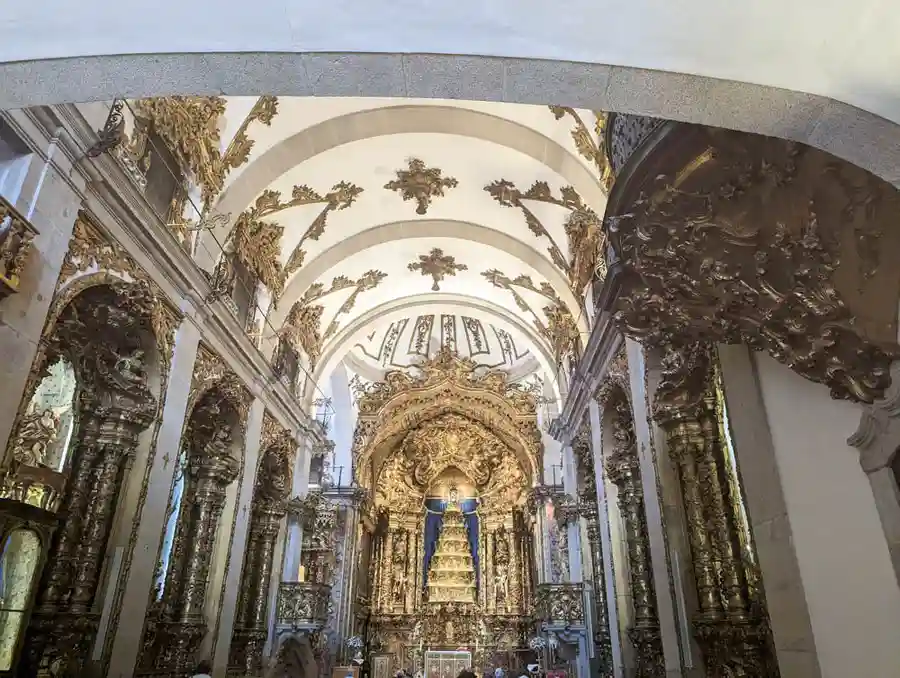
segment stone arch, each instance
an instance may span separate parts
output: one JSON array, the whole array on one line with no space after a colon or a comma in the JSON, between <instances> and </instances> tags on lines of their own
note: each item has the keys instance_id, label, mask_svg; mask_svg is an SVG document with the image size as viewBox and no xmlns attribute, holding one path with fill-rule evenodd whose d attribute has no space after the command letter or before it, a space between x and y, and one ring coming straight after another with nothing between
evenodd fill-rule
<instances>
[{"instance_id":1,"label":"stone arch","mask_svg":"<svg viewBox=\"0 0 900 678\"><path fill-rule=\"evenodd\" d=\"M825 150L894 183L900 181L900 125L880 115L888 115L887 106L870 106L868 96L805 94L818 89L805 83L768 83L758 77L742 79L734 73L717 73L715 77L678 72L663 65L640 67L537 58L472 55L421 53L305 52L204 52L203 48L189 52L136 54L120 49L116 55L76 56L54 53L53 58L13 57L0 65L0 77L7 85L0 94L0 108L8 109L80 101L107 101L117 97L210 94L220 95L367 96L421 97L542 104L550 103L664 118L791 139ZM462 68L468 75L465 89L460 91L458 74ZM415 67L417 77L414 82L407 74Z\"/></svg>"},{"instance_id":2,"label":"stone arch","mask_svg":"<svg viewBox=\"0 0 900 678\"><path fill-rule=\"evenodd\" d=\"M308 378L303 403L309 407L315 395L314 385L327 377L353 344L363 336L368 326L377 321L389 322L415 314L420 310L433 313L439 306L449 312L462 314L469 313L486 315L499 328L525 336L540 365L553 380L554 396L561 405L562 394L553 359L543 340L537 335L534 329L513 312L483 300L461 295L428 293L404 298L383 304L363 314L338 333L323 354L312 379Z\"/></svg>"},{"instance_id":3,"label":"stone arch","mask_svg":"<svg viewBox=\"0 0 900 678\"><path fill-rule=\"evenodd\" d=\"M483 225L465 221L438 219L424 219L388 223L379 225L356 234L342 241L305 263L286 288L278 308L271 316L272 325L277 328L282 323L292 304L317 280L329 270L351 256L388 242L419 238L458 238L472 243L496 248L514 257L546 279L564 302L586 338L589 330L587 320L581 310L581 305L574 295L564 274L545 257L524 241Z\"/></svg>"}]
</instances>

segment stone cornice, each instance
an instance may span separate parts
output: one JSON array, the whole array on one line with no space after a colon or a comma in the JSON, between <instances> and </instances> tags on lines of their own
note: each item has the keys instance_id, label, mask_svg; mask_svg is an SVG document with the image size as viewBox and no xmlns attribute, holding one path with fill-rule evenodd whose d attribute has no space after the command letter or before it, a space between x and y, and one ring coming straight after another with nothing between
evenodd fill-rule
<instances>
[{"instance_id":1,"label":"stone cornice","mask_svg":"<svg viewBox=\"0 0 900 678\"><path fill-rule=\"evenodd\" d=\"M571 376L568 393L562 412L551 424L550 431L554 438L561 442L566 442L575 437L588 408L589 403L606 374L610 363L615 357L624 339L612 321L611 309L618 283L618 276L615 264L610 269L602 287L599 292L597 302L597 313L587 344L579 362Z\"/></svg>"},{"instance_id":2,"label":"stone cornice","mask_svg":"<svg viewBox=\"0 0 900 678\"><path fill-rule=\"evenodd\" d=\"M161 288L201 329L204 339L222 358L282 425L291 430L324 439L324 433L318 423L302 410L296 398L276 376L270 364L246 334L237 319L220 300L208 305L204 300L212 292L207 278L151 208L143 195L118 162L108 154L87 161L83 152L96 141L96 134L74 104L28 110L28 116L48 138L58 135L60 147L88 184L83 193L84 205L141 266L145 268Z\"/></svg>"}]
</instances>

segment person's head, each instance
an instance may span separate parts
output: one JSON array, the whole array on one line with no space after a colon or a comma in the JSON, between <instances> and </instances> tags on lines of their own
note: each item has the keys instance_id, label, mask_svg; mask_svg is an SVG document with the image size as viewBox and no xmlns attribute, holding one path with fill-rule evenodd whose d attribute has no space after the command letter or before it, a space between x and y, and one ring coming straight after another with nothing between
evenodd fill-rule
<instances>
[{"instance_id":1,"label":"person's head","mask_svg":"<svg viewBox=\"0 0 900 678\"><path fill-rule=\"evenodd\" d=\"M212 666L209 661L203 660L197 664L195 673L200 674L206 674L211 675L212 671Z\"/></svg>"},{"instance_id":2,"label":"person's head","mask_svg":"<svg viewBox=\"0 0 900 678\"><path fill-rule=\"evenodd\" d=\"M458 674L457 678L476 678L475 673L470 669L464 669Z\"/></svg>"}]
</instances>

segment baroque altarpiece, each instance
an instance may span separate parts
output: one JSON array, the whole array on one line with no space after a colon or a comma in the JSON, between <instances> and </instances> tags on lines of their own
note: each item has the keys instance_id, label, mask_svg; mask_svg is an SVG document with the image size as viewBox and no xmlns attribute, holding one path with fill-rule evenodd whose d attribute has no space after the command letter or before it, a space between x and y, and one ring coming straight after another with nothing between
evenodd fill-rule
<instances>
[{"instance_id":1,"label":"baroque altarpiece","mask_svg":"<svg viewBox=\"0 0 900 678\"><path fill-rule=\"evenodd\" d=\"M383 383L373 385L359 399L360 416L354 441L354 460L358 482L371 490L371 555L362 590L370 604L357 612L356 626L367 636L374 678L381 678L397 667L435 677L457 672L461 667L513 666L531 631L534 584L532 525L525 500L535 478L541 445L533 394L519 385L508 384L502 372L478 373L473 363L445 351L409 373L390 372Z\"/></svg>"}]
</instances>

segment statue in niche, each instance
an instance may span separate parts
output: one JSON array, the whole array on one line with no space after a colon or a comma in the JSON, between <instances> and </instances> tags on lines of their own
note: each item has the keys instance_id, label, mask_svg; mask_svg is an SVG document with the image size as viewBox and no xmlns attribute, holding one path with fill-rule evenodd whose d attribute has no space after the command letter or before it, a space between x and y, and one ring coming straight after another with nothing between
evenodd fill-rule
<instances>
[{"instance_id":1,"label":"statue in niche","mask_svg":"<svg viewBox=\"0 0 900 678\"><path fill-rule=\"evenodd\" d=\"M141 349L136 349L129 354L118 357L115 364L116 371L127 381L134 383L142 382L146 379L145 368L145 352Z\"/></svg>"},{"instance_id":2,"label":"statue in niche","mask_svg":"<svg viewBox=\"0 0 900 678\"><path fill-rule=\"evenodd\" d=\"M496 534L495 541L495 562L499 565L507 565L510 561L510 550L508 538L505 526L501 525Z\"/></svg>"},{"instance_id":3,"label":"statue in niche","mask_svg":"<svg viewBox=\"0 0 900 678\"><path fill-rule=\"evenodd\" d=\"M495 581L496 593L498 603L503 603L504 605L508 605L509 597L509 579L508 564L496 565Z\"/></svg>"},{"instance_id":4,"label":"statue in niche","mask_svg":"<svg viewBox=\"0 0 900 678\"><path fill-rule=\"evenodd\" d=\"M448 644L453 644L455 641L455 627L452 620L448 619L445 623L445 642Z\"/></svg>"},{"instance_id":5,"label":"statue in niche","mask_svg":"<svg viewBox=\"0 0 900 678\"><path fill-rule=\"evenodd\" d=\"M406 588L407 580L405 572L401 571L395 574L393 584L392 596L395 602L399 603L403 603L404 596Z\"/></svg>"},{"instance_id":6,"label":"statue in niche","mask_svg":"<svg viewBox=\"0 0 900 678\"><path fill-rule=\"evenodd\" d=\"M204 447L204 451L208 458L222 458L230 456L231 438L231 432L227 426L219 426L214 431L210 439Z\"/></svg>"},{"instance_id":7,"label":"statue in niche","mask_svg":"<svg viewBox=\"0 0 900 678\"><path fill-rule=\"evenodd\" d=\"M26 465L35 467L45 465L49 448L56 441L59 425L59 419L52 410L48 408L40 412L33 412L23 417L18 436L14 445L14 457Z\"/></svg>"}]
</instances>

